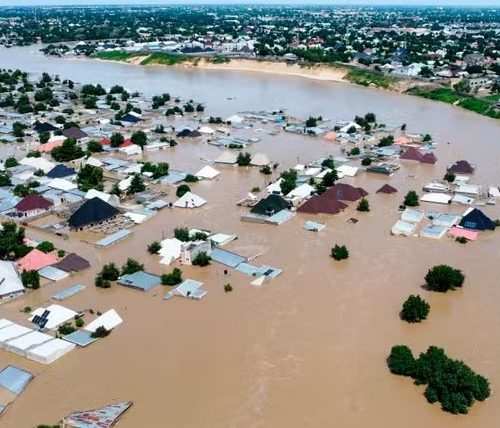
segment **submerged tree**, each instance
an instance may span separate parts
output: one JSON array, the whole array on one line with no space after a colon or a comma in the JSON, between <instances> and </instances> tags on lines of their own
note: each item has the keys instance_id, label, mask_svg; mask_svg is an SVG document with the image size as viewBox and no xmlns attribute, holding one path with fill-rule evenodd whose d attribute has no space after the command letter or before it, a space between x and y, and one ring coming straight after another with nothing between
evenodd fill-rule
<instances>
[{"instance_id":1,"label":"submerged tree","mask_svg":"<svg viewBox=\"0 0 500 428\"><path fill-rule=\"evenodd\" d=\"M412 323L417 323L422 321L426 319L430 310L430 307L428 303L418 295L410 295L403 305L401 313L401 318L406 321Z\"/></svg>"},{"instance_id":2,"label":"submerged tree","mask_svg":"<svg viewBox=\"0 0 500 428\"><path fill-rule=\"evenodd\" d=\"M426 285L429 290L441 292L445 292L449 290L453 290L458 287L462 287L465 277L461 271L462 270L455 269L447 265L437 265L429 270L425 277Z\"/></svg>"},{"instance_id":3,"label":"submerged tree","mask_svg":"<svg viewBox=\"0 0 500 428\"><path fill-rule=\"evenodd\" d=\"M336 244L332 249L331 252L331 257L337 261L343 260L348 258L349 257L349 253L346 246L345 245L341 245L341 246Z\"/></svg>"},{"instance_id":4,"label":"submerged tree","mask_svg":"<svg viewBox=\"0 0 500 428\"><path fill-rule=\"evenodd\" d=\"M413 207L419 206L419 199L418 195L414 190L410 190L406 195L404 201L404 205L408 206Z\"/></svg>"}]
</instances>

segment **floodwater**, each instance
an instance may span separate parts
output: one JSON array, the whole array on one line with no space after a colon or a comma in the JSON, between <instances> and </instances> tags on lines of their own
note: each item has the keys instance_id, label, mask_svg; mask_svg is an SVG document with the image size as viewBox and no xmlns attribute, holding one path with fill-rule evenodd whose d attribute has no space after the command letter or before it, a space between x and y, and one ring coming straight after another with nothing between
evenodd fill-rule
<instances>
[{"instance_id":1,"label":"floodwater","mask_svg":"<svg viewBox=\"0 0 500 428\"><path fill-rule=\"evenodd\" d=\"M353 205L337 217L314 217L299 215L279 227L240 222L240 216L247 210L234 206L254 185L263 188L266 179L255 169L222 168L217 181L194 184L191 189L209 202L197 211L164 210L151 220L137 227L133 236L106 250L98 250L75 239L67 241L30 230L30 237L51 239L59 248L80 253L92 262L92 270L44 287L23 298L0 306L0 316L26 323L20 308L48 304L51 295L76 283L88 285L86 290L62 303L75 310L115 308L125 321L110 336L86 348L75 350L52 365L44 366L0 350L0 365L13 364L33 372L37 377L2 417L0 426L20 428L56 422L72 411L92 408L122 400L134 400L134 406L120 419L119 428L206 427L223 428L312 427L434 427L483 428L496 427L500 418L500 342L495 338L500 325L498 272L500 261L500 234L484 233L477 242L460 245L448 239L400 238L390 236L390 228L398 217L397 208L407 190L417 189L432 178L441 178L450 161L466 158L478 166L473 183L500 185L500 123L445 105L400 95L346 85L288 77L239 73L138 67L86 60L60 60L31 54L32 48L0 49L0 66L40 73L44 70L75 81L122 85L149 94L166 92L206 102L209 115L227 115L239 110L284 107L293 115L324 115L334 119L348 119L371 110L382 121L392 125L407 123L409 132L429 132L438 142L436 166L406 165L391 178L366 174L349 181L370 191L371 213L358 213ZM226 278L221 265L213 264L207 268L182 267L184 276L204 281L208 295L201 301L163 300L164 288L147 294L118 286L108 290L95 289L92 279L103 263L114 261L121 265L129 256L144 262L147 270L158 273L171 271L146 252L146 244L170 235L179 225L237 234L239 239L225 248L258 258L255 263L283 267L284 274L262 287L252 287L247 276L232 271ZM389 374L385 360L392 345L407 344L417 353L437 344L491 380L492 396L487 402L475 404L467 416L454 416L426 403L422 387L413 386L409 379ZM287 134L273 136L245 130L263 139L249 150L266 154L285 168L339 151L338 145L315 139ZM194 171L221 152L204 142L182 142L174 149L149 155L156 161L167 159L172 168ZM427 269L440 262L461 268L467 277L463 290L436 295L420 288ZM420 293L431 305L430 318L419 326L401 322L397 315L408 294ZM336 243L348 245L350 260L338 263L329 258L330 249ZM304 221L311 218L328 223L318 235L301 229ZM374 193L385 181L400 189L397 195L378 195ZM425 204L424 209L461 212L464 207ZM492 218L500 218L499 207L483 208ZM225 295L222 285L230 281L235 291ZM347 222L352 216L360 220L355 225Z\"/></svg>"}]
</instances>

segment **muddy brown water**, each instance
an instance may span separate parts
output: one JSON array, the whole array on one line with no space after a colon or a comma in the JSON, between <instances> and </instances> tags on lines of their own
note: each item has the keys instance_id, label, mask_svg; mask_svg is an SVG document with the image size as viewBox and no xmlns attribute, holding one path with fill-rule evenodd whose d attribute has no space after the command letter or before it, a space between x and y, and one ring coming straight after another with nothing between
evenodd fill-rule
<instances>
[{"instance_id":1,"label":"muddy brown water","mask_svg":"<svg viewBox=\"0 0 500 428\"><path fill-rule=\"evenodd\" d=\"M72 411L93 408L120 400L134 400L134 406L120 419L119 428L149 427L327 427L496 427L499 419L500 343L495 337L500 325L499 298L500 234L483 232L477 242L461 246L449 239L399 238L390 236L390 228L398 217L397 207L408 189L420 189L424 182L442 177L447 164L456 159L467 158L479 167L472 181L486 186L500 183L500 124L448 106L413 98L346 85L273 76L153 69L90 61L46 59L23 49L0 50L0 65L36 72L50 71L75 80L134 85L143 92L161 89L188 96L202 93L211 114L231 114L240 109L283 106L298 114L323 114L336 119L372 111L389 124L408 123L409 131L430 132L439 143L436 153L439 160L435 166L406 164L392 178L366 174L346 181L368 189L371 213L357 213L353 203L345 212L334 217L298 215L279 227L240 222L240 216L247 210L234 205L254 186L264 187L266 179L255 169L223 167L217 180L194 184L191 189L209 202L198 210L167 209L136 229L133 236L108 249L101 251L76 239L65 241L31 230L28 235L34 238L51 238L58 247L81 254L92 262L92 269L0 306L0 316L28 325L21 308L50 304L50 296L76 283L86 284L87 290L61 303L76 310L115 308L125 321L107 339L74 351L47 367L0 350L0 365L13 364L34 373L36 378L0 418L0 426L20 428L56 422ZM202 301L162 300L166 286L144 293L116 285L105 291L93 287L93 277L103 263L114 261L121 265L129 256L144 262L147 270L158 273L171 271L145 252L147 243L167 237L178 225L236 234L240 237L225 248L251 256L260 255L253 263L273 265L285 269L283 275L259 288L249 285L250 278L233 271L225 278L224 267L214 264L207 268L182 267L183 276L203 281L208 294ZM431 345L443 346L449 355L461 359L491 380L492 396L487 402L474 405L467 416L454 416L426 403L422 387L413 386L409 379L390 375L384 361L394 344L408 344L416 354ZM274 137L242 130L240 135L259 135L263 140L250 148L250 152L263 152L286 167L338 152L339 146L316 139L285 134ZM183 142L171 150L149 154L154 161L167 160L172 168L196 171L206 163L201 159L214 159L221 151L203 142ZM464 288L453 293L433 294L420 288L427 269L436 263L447 263L462 269L467 276ZM430 318L419 326L401 322L397 315L406 296L418 293L431 304ZM334 263L328 256L334 243L346 244L351 254L347 262ZM306 219L325 221L328 227L316 234L301 229ZM463 213L464 207L425 204L424 209ZM373 194L385 181L399 189L396 195ZM500 218L500 208L488 206L483 210L493 218ZM230 281L234 292L224 294L223 285ZM352 216L360 220L355 225L346 221ZM236 93L234 102L224 98Z\"/></svg>"}]
</instances>

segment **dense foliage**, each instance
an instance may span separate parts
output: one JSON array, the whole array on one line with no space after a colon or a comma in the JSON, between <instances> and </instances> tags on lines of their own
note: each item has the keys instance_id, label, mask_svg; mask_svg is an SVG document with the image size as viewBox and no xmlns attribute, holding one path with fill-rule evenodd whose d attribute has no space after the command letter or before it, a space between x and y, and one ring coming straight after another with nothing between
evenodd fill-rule
<instances>
[{"instance_id":1,"label":"dense foliage","mask_svg":"<svg viewBox=\"0 0 500 428\"><path fill-rule=\"evenodd\" d=\"M401 314L401 318L406 321L412 323L417 323L422 321L426 319L430 311L430 307L428 303L418 295L410 295L407 300L403 304Z\"/></svg>"},{"instance_id":2,"label":"dense foliage","mask_svg":"<svg viewBox=\"0 0 500 428\"><path fill-rule=\"evenodd\" d=\"M429 290L441 292L445 292L449 290L453 290L458 287L462 287L465 277L461 271L462 270L455 269L447 265L437 265L429 270L425 277L426 285Z\"/></svg>"}]
</instances>

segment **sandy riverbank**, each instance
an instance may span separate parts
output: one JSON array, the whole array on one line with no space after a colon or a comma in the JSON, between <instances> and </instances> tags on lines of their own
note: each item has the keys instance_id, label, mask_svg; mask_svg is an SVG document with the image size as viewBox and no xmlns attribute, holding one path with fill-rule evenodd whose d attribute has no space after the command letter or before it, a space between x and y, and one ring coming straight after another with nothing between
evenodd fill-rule
<instances>
[{"instance_id":1,"label":"sandy riverbank","mask_svg":"<svg viewBox=\"0 0 500 428\"><path fill-rule=\"evenodd\" d=\"M297 64L289 64L281 62L263 61L238 59L234 59L225 63L215 63L204 60L199 61L195 64L191 63L184 63L178 66L183 67L192 68L196 67L201 69L233 71L252 72L301 77L311 79L325 81L348 82L344 79L349 69L341 67L331 67L322 65L318 66L304 67Z\"/></svg>"}]
</instances>

